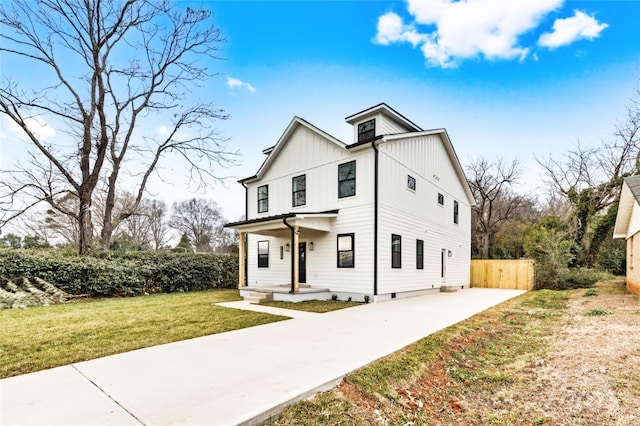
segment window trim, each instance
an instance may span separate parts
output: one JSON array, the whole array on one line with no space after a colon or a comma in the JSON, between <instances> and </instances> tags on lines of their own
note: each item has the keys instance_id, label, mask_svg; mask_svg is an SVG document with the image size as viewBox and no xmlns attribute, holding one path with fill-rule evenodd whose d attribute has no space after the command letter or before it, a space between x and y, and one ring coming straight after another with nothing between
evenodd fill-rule
<instances>
[{"instance_id":1,"label":"window trim","mask_svg":"<svg viewBox=\"0 0 640 426\"><path fill-rule=\"evenodd\" d=\"M370 140L374 138L375 138L376 121L375 117L371 119L358 124L358 131L357 142L361 142ZM370 130L364 131L360 130L366 125L369 124L372 123L374 127ZM370 132L372 134L369 136ZM366 137L364 136L367 135Z\"/></svg>"},{"instance_id":2,"label":"window trim","mask_svg":"<svg viewBox=\"0 0 640 426\"><path fill-rule=\"evenodd\" d=\"M424 240L418 239L416 239L416 269L420 270L424 269Z\"/></svg>"},{"instance_id":3,"label":"window trim","mask_svg":"<svg viewBox=\"0 0 640 426\"><path fill-rule=\"evenodd\" d=\"M292 207L296 207L305 206L306 204L306 174L301 174L303 175L296 176L292 178ZM303 177L304 189L300 190L296 190L295 187L295 183L296 179L298 179ZM298 194L299 193L303 193L304 195L304 202L299 204L296 203L297 199L296 194Z\"/></svg>"},{"instance_id":4,"label":"window trim","mask_svg":"<svg viewBox=\"0 0 640 426\"><path fill-rule=\"evenodd\" d=\"M401 269L402 265L402 244L401 235L395 234L391 234L391 265L392 269ZM394 244L396 240L398 242L398 250L394 250ZM393 255L397 253L397 265L396 262L396 256Z\"/></svg>"},{"instance_id":5,"label":"window trim","mask_svg":"<svg viewBox=\"0 0 640 426\"><path fill-rule=\"evenodd\" d=\"M258 260L257 264L258 268L269 268L269 240L261 240L257 242L257 260ZM260 249L261 243L266 243L266 254L262 254L260 253ZM261 259L266 260L266 264L265 265L263 261L261 266Z\"/></svg>"},{"instance_id":6,"label":"window trim","mask_svg":"<svg viewBox=\"0 0 640 426\"><path fill-rule=\"evenodd\" d=\"M454 224L458 225L459 223L459 205L458 201L454 200L453 209L453 220Z\"/></svg>"},{"instance_id":7,"label":"window trim","mask_svg":"<svg viewBox=\"0 0 640 426\"><path fill-rule=\"evenodd\" d=\"M356 164L356 160L352 160L338 165L338 199L344 198L351 197L356 195L356 179L357 173ZM353 179L348 179L340 180L340 168L347 165L353 163ZM340 189L341 183L350 181L353 180L353 194L341 195Z\"/></svg>"},{"instance_id":8,"label":"window trim","mask_svg":"<svg viewBox=\"0 0 640 426\"><path fill-rule=\"evenodd\" d=\"M267 185L263 185L258 187L257 190L257 212L260 213L265 213L269 211L269 192L268 183ZM261 194L261 188L264 188L265 190L266 197L260 198ZM265 208L261 210L261 202L265 200Z\"/></svg>"},{"instance_id":9,"label":"window trim","mask_svg":"<svg viewBox=\"0 0 640 426\"><path fill-rule=\"evenodd\" d=\"M409 175L407 175L407 189L413 192L417 191L416 190L416 180L413 176ZM412 186L413 184L413 188Z\"/></svg>"},{"instance_id":10,"label":"window trim","mask_svg":"<svg viewBox=\"0 0 640 426\"><path fill-rule=\"evenodd\" d=\"M337 257L337 268L355 268L355 233L343 233L337 235L336 241ZM351 250L339 250L339 243L341 237L350 237L351 241ZM351 265L345 266L340 264L340 254L343 252L351 252Z\"/></svg>"}]
</instances>

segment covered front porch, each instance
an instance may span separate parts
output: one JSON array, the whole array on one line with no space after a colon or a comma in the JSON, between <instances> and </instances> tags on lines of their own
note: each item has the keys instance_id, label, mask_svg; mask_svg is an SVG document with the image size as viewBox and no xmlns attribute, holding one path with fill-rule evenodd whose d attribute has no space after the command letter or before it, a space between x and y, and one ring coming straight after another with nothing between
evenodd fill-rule
<instances>
[{"instance_id":1,"label":"covered front porch","mask_svg":"<svg viewBox=\"0 0 640 426\"><path fill-rule=\"evenodd\" d=\"M307 251L314 251L314 239L326 238L326 234L330 232L334 221L338 214L338 210L308 213L291 213L232 223L224 225L229 228L239 230L239 263L238 286L242 297L248 297L255 292L269 293L274 300L291 300L295 294L295 301L318 299L328 299L330 290L325 286L318 288L313 286L312 280L307 280ZM273 247L267 246L266 262L275 262L278 253L281 261L285 256L290 258L287 270L277 277L279 282L266 282L262 284L253 279L251 286L246 275L257 274L256 270L248 271L248 258L249 254L247 243L249 235L272 237L277 243L274 252ZM254 263L260 267L261 247L257 247L257 254L258 258Z\"/></svg>"}]
</instances>

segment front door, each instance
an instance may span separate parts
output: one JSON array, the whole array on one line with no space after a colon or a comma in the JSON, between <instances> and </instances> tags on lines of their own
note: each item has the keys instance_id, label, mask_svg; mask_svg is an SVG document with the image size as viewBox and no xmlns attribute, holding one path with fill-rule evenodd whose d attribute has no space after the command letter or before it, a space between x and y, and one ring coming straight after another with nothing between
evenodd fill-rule
<instances>
[{"instance_id":1,"label":"front door","mask_svg":"<svg viewBox=\"0 0 640 426\"><path fill-rule=\"evenodd\" d=\"M442 248L441 253L441 281L442 283L446 283L446 270L447 250Z\"/></svg>"},{"instance_id":2,"label":"front door","mask_svg":"<svg viewBox=\"0 0 640 426\"><path fill-rule=\"evenodd\" d=\"M306 242L300 242L299 244L298 251L299 255L298 259L299 283L306 283Z\"/></svg>"}]
</instances>

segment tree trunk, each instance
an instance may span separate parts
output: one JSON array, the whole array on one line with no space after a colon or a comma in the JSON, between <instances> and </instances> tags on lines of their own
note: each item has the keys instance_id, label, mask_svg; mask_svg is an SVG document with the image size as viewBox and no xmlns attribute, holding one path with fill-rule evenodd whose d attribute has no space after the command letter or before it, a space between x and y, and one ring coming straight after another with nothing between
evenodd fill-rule
<instances>
[{"instance_id":1,"label":"tree trunk","mask_svg":"<svg viewBox=\"0 0 640 426\"><path fill-rule=\"evenodd\" d=\"M91 194L84 191L80 194L78 218L79 220L79 229L78 252L81 255L89 254L88 253L91 247L91 242L93 235L91 212Z\"/></svg>"}]
</instances>

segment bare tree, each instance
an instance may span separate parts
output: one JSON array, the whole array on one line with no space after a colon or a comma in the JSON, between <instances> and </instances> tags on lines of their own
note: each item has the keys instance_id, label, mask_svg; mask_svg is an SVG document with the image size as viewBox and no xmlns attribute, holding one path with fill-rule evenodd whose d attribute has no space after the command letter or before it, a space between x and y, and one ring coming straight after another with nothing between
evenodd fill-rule
<instances>
[{"instance_id":1,"label":"bare tree","mask_svg":"<svg viewBox=\"0 0 640 426\"><path fill-rule=\"evenodd\" d=\"M534 209L535 202L527 197L515 194L511 188L516 184L520 173L519 162L514 159L510 165L499 159L492 163L483 158L478 158L467 166L468 182L474 196L476 204L472 209L472 236L480 256L484 259L489 258L491 246L496 234L504 224Z\"/></svg>"},{"instance_id":2,"label":"bare tree","mask_svg":"<svg viewBox=\"0 0 640 426\"><path fill-rule=\"evenodd\" d=\"M0 227L40 202L49 203L56 211L55 200L69 195L77 199L76 210L63 212L79 224L78 248L81 255L87 251L93 234L93 215L101 216L101 246L108 249L113 231L119 222L135 212L153 175L159 172L163 158L170 154L184 162L190 182L199 188L220 180L212 170L230 163L234 156L221 145L222 140L211 126L217 119L228 119L227 115L210 102L191 101L187 95L212 76L206 66L207 60L216 59L216 51L224 40L219 29L211 23L212 13L206 10L175 6L170 1L132 0L15 0L0 6L0 53L30 63L43 77L26 88L5 73L0 86L0 112L21 129L32 150L31 160L3 173L2 191L4 216L0 219ZM129 174L127 186L134 189L135 200L130 211L114 212L121 177L126 170ZM36 119L60 130L65 136L54 142L35 131L33 123ZM107 182L105 201L101 211L95 211L94 193L100 181ZM152 134L159 118L163 119L163 131Z\"/></svg>"},{"instance_id":3,"label":"bare tree","mask_svg":"<svg viewBox=\"0 0 640 426\"><path fill-rule=\"evenodd\" d=\"M611 138L603 141L597 147L584 147L579 143L572 149L561 156L550 156L536 159L546 172L546 181L551 190L567 201L571 207L571 217L575 225L573 252L573 265L592 266L602 243L611 236L615 220L623 178L640 173L640 89L627 107L626 116L616 124Z\"/></svg>"},{"instance_id":4,"label":"bare tree","mask_svg":"<svg viewBox=\"0 0 640 426\"><path fill-rule=\"evenodd\" d=\"M146 213L149 219L152 244L155 251L159 251L169 241L169 228L167 222L165 221L166 209L166 202L154 199L146 205Z\"/></svg>"},{"instance_id":5,"label":"bare tree","mask_svg":"<svg viewBox=\"0 0 640 426\"><path fill-rule=\"evenodd\" d=\"M186 201L178 202L173 204L170 226L184 234L186 234L190 242L194 245L197 252L210 252L220 241L220 237L224 231L223 225L225 221L221 210L215 201L194 198Z\"/></svg>"}]
</instances>

